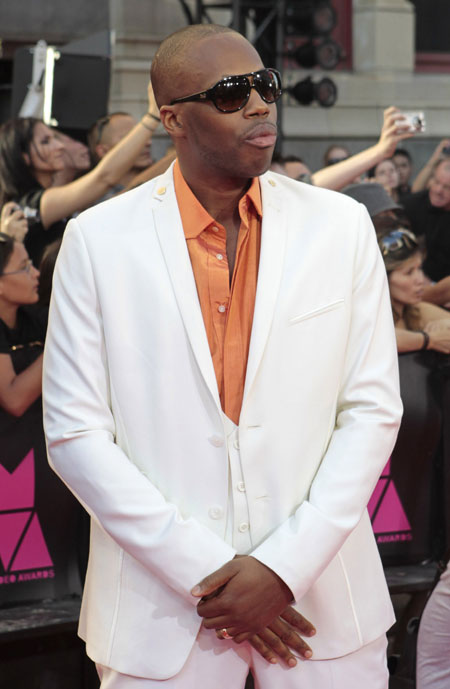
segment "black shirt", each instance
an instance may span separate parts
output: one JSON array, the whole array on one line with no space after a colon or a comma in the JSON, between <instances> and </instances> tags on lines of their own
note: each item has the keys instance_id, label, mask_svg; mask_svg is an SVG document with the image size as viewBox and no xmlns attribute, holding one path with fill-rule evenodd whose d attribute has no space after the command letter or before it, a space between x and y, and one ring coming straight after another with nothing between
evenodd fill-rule
<instances>
[{"instance_id":1,"label":"black shirt","mask_svg":"<svg viewBox=\"0 0 450 689\"><path fill-rule=\"evenodd\" d=\"M18 202L21 207L36 214L32 217L28 217L28 232L24 240L25 247L34 265L38 267L43 252L46 246L56 240L62 237L66 226L67 220L63 220L55 222L47 229L43 227L40 217L40 206L42 195L45 191L42 187L26 193Z\"/></svg>"},{"instance_id":2,"label":"black shirt","mask_svg":"<svg viewBox=\"0 0 450 689\"><path fill-rule=\"evenodd\" d=\"M43 351L46 331L47 317L47 311L37 306L26 306L18 308L18 322L16 328L9 328L0 318L0 354L10 354L14 370L17 375L21 373L33 363ZM38 398L28 409L22 417L18 418L11 415L0 406L0 437L2 446L8 445L5 433L14 429L14 435L18 436L17 428L26 427L29 417L38 417L38 426L42 427L41 414L41 398Z\"/></svg>"},{"instance_id":3,"label":"black shirt","mask_svg":"<svg viewBox=\"0 0 450 689\"><path fill-rule=\"evenodd\" d=\"M436 282L450 274L450 212L434 206L430 203L428 189L410 195L402 200L406 216L410 222L412 231L418 236L423 235L425 239L426 255L423 267L427 276Z\"/></svg>"}]
</instances>

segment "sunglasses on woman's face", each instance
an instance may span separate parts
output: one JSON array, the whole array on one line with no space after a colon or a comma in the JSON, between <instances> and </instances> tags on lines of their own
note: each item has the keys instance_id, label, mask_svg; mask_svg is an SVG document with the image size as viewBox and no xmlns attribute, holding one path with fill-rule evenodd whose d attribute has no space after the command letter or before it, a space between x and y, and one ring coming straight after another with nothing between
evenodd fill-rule
<instances>
[{"instance_id":1,"label":"sunglasses on woman's face","mask_svg":"<svg viewBox=\"0 0 450 689\"><path fill-rule=\"evenodd\" d=\"M281 77L277 70L269 68L246 74L224 77L209 89L192 95L172 100L170 105L178 103L201 101L211 101L220 112L227 113L236 112L244 108L250 97L251 91L254 87L264 102L271 104L276 102L282 96Z\"/></svg>"},{"instance_id":2,"label":"sunglasses on woman's face","mask_svg":"<svg viewBox=\"0 0 450 689\"><path fill-rule=\"evenodd\" d=\"M380 239L379 243L383 256L386 256L390 254L394 254L402 249L414 250L414 249L418 248L418 242L416 236L408 230L395 230Z\"/></svg>"}]
</instances>

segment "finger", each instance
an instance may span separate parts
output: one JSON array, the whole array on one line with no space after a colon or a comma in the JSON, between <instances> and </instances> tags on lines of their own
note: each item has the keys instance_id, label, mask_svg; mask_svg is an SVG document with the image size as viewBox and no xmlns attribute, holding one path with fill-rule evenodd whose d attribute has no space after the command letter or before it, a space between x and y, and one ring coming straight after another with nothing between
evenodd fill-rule
<instances>
[{"instance_id":1,"label":"finger","mask_svg":"<svg viewBox=\"0 0 450 689\"><path fill-rule=\"evenodd\" d=\"M270 647L257 635L253 635L248 640L251 646L268 662L272 664L277 664L278 660L276 655Z\"/></svg>"},{"instance_id":2,"label":"finger","mask_svg":"<svg viewBox=\"0 0 450 689\"><path fill-rule=\"evenodd\" d=\"M278 635L273 632L268 627L259 632L258 636L265 644L265 645L275 653L277 657L281 659L284 663L290 667L294 667L297 665L297 661L294 655Z\"/></svg>"},{"instance_id":3,"label":"finger","mask_svg":"<svg viewBox=\"0 0 450 689\"><path fill-rule=\"evenodd\" d=\"M231 617L220 616L211 618L203 617L203 626L207 629L221 629L225 628L231 630L233 635L241 634L246 632L250 634L254 634L258 630L254 629L244 628L243 626L238 624L236 619L233 620ZM200 612L197 613L202 616Z\"/></svg>"},{"instance_id":4,"label":"finger","mask_svg":"<svg viewBox=\"0 0 450 689\"><path fill-rule=\"evenodd\" d=\"M234 639L232 639L232 634L230 634L229 630L225 628L221 629L216 629L215 632L218 639L226 641L230 641Z\"/></svg>"},{"instance_id":5,"label":"finger","mask_svg":"<svg viewBox=\"0 0 450 689\"><path fill-rule=\"evenodd\" d=\"M196 597L201 597L212 593L222 586L223 586L234 576L235 572L231 561L227 563L222 567L206 577L191 589L191 594Z\"/></svg>"},{"instance_id":6,"label":"finger","mask_svg":"<svg viewBox=\"0 0 450 689\"><path fill-rule=\"evenodd\" d=\"M280 617L287 622L293 627L298 630L303 634L308 636L312 636L316 634L316 630L309 620L308 620L291 606L289 606L281 613Z\"/></svg>"},{"instance_id":7,"label":"finger","mask_svg":"<svg viewBox=\"0 0 450 689\"><path fill-rule=\"evenodd\" d=\"M269 625L269 629L278 637L279 637L283 644L288 647L300 657L307 659L312 658L312 650L308 645L295 631L292 627L280 618L279 618Z\"/></svg>"},{"instance_id":8,"label":"finger","mask_svg":"<svg viewBox=\"0 0 450 689\"><path fill-rule=\"evenodd\" d=\"M5 203L2 209L1 217L5 217L12 214L18 208L17 204L13 201L8 201L10 202Z\"/></svg>"}]
</instances>

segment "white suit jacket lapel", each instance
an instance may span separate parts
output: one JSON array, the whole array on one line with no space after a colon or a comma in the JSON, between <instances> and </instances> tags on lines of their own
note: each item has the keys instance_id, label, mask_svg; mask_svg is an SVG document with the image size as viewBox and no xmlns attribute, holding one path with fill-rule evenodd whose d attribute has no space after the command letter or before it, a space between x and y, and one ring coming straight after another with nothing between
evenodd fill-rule
<instances>
[{"instance_id":1,"label":"white suit jacket lapel","mask_svg":"<svg viewBox=\"0 0 450 689\"><path fill-rule=\"evenodd\" d=\"M244 404L260 365L272 322L282 274L286 240L286 219L281 206L279 182L269 173L260 177L263 210L261 248L253 323L247 368L243 404Z\"/></svg>"},{"instance_id":2,"label":"white suit jacket lapel","mask_svg":"<svg viewBox=\"0 0 450 689\"><path fill-rule=\"evenodd\" d=\"M153 204L153 210L155 226L161 248L187 335L190 341L195 358L206 383L217 405L221 408L216 379L197 291L174 189L172 167L158 179L153 190L153 197L157 202Z\"/></svg>"}]
</instances>

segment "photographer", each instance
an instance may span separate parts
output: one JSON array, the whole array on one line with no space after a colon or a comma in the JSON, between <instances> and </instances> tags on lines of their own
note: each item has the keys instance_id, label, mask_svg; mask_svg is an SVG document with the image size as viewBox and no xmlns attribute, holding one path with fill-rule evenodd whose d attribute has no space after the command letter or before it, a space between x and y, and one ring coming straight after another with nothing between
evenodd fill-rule
<instances>
[{"instance_id":1,"label":"photographer","mask_svg":"<svg viewBox=\"0 0 450 689\"><path fill-rule=\"evenodd\" d=\"M339 191L344 187L354 182L359 176L375 166L383 160L392 156L399 142L412 137L415 133L405 121L405 117L401 113L398 108L391 106L383 112L383 123L378 143L350 157L328 166L312 174L312 183L317 186Z\"/></svg>"},{"instance_id":2,"label":"photographer","mask_svg":"<svg viewBox=\"0 0 450 689\"><path fill-rule=\"evenodd\" d=\"M23 242L28 230L28 221L22 208L14 202L7 202L3 207L1 211L0 222L0 232L8 235L18 241Z\"/></svg>"}]
</instances>

